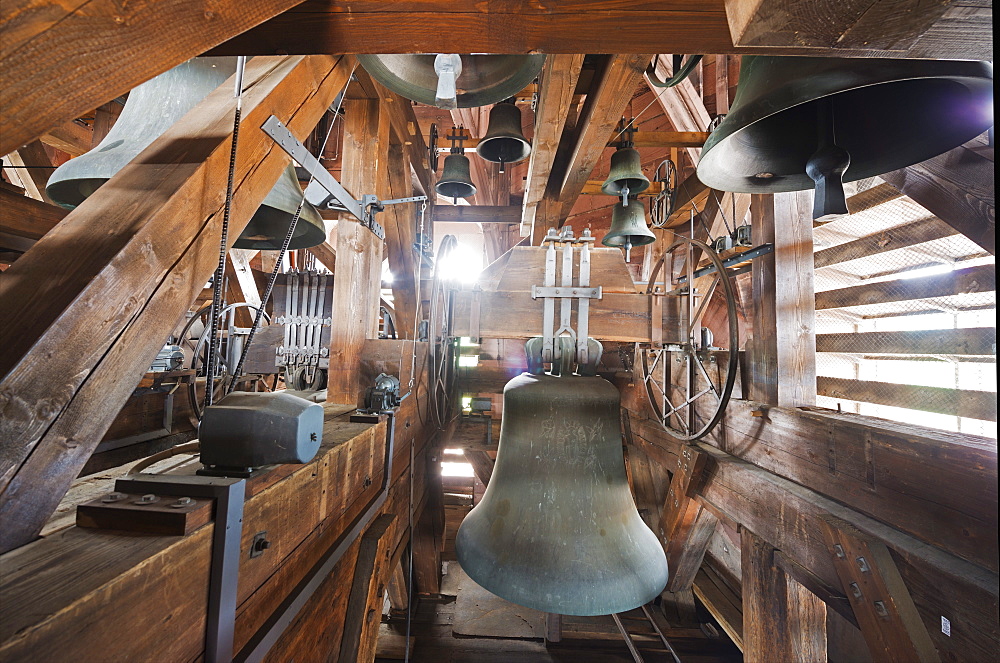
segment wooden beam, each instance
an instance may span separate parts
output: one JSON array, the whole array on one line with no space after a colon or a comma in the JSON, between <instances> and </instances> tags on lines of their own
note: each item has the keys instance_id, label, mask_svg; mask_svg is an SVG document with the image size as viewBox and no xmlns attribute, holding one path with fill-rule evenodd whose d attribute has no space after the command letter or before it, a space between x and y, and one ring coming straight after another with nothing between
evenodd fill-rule
<instances>
[{"instance_id":1,"label":"wooden beam","mask_svg":"<svg viewBox=\"0 0 1000 663\"><path fill-rule=\"evenodd\" d=\"M819 376L817 380L817 394L827 397L878 404L988 421L997 421L997 392L967 390L849 379Z\"/></svg>"},{"instance_id":2,"label":"wooden beam","mask_svg":"<svg viewBox=\"0 0 1000 663\"><path fill-rule=\"evenodd\" d=\"M743 617L744 659L750 663L777 661L812 663L827 661L826 606L823 602L775 564L775 548L744 526L741 530L741 554Z\"/></svg>"},{"instance_id":3,"label":"wooden beam","mask_svg":"<svg viewBox=\"0 0 1000 663\"><path fill-rule=\"evenodd\" d=\"M702 131L636 131L632 137L633 146L637 148L667 148L690 147L702 147L710 134ZM474 152L480 142L479 138L469 137L462 144L465 152ZM621 138L611 140L606 144L606 148L617 148L621 142ZM447 152L449 148L439 147L438 152Z\"/></svg>"},{"instance_id":4,"label":"wooden beam","mask_svg":"<svg viewBox=\"0 0 1000 663\"><path fill-rule=\"evenodd\" d=\"M433 222L455 223L459 222L470 223L498 223L515 224L521 221L521 207L513 205L435 205L433 215Z\"/></svg>"},{"instance_id":5,"label":"wooden beam","mask_svg":"<svg viewBox=\"0 0 1000 663\"><path fill-rule=\"evenodd\" d=\"M483 484L484 486L488 486L494 469L495 461L486 451L470 449L465 449L463 452L466 458L472 466L476 476Z\"/></svg>"},{"instance_id":6,"label":"wooden beam","mask_svg":"<svg viewBox=\"0 0 1000 663\"><path fill-rule=\"evenodd\" d=\"M416 286L419 275L419 264L414 255L414 245L416 241L418 204L388 205L382 221L386 231L386 251L390 270L393 276L392 287L395 312L394 319L398 338L414 338L419 305ZM392 198L410 197L414 193L407 162L404 158L405 147L397 143L391 143L387 155L387 171L389 194ZM434 205L433 210L439 209Z\"/></svg>"},{"instance_id":7,"label":"wooden beam","mask_svg":"<svg viewBox=\"0 0 1000 663\"><path fill-rule=\"evenodd\" d=\"M69 212L68 210L15 193L5 188L0 188L0 208L4 209L0 217L0 231L28 239L35 240L41 239L44 235L55 227Z\"/></svg>"},{"instance_id":8,"label":"wooden beam","mask_svg":"<svg viewBox=\"0 0 1000 663\"><path fill-rule=\"evenodd\" d=\"M49 157L40 141L36 140L22 146L8 155L11 167L17 175L25 189L25 194L33 199L50 203L52 202L45 193L45 187L49 178L55 169L52 165Z\"/></svg>"},{"instance_id":9,"label":"wooden beam","mask_svg":"<svg viewBox=\"0 0 1000 663\"><path fill-rule=\"evenodd\" d=\"M588 180L584 185L580 193L588 195L597 195L608 196L600 189L606 180ZM663 192L664 186L663 182L650 182L650 187L641 192L633 195L640 197L653 197ZM608 200L613 202L613 198L609 196Z\"/></svg>"},{"instance_id":10,"label":"wooden beam","mask_svg":"<svg viewBox=\"0 0 1000 663\"><path fill-rule=\"evenodd\" d=\"M914 278L863 284L816 293L816 310L865 305L949 296L958 294L995 291L996 281L996 273L993 264L962 268L942 274Z\"/></svg>"},{"instance_id":11,"label":"wooden beam","mask_svg":"<svg viewBox=\"0 0 1000 663\"><path fill-rule=\"evenodd\" d=\"M747 351L749 397L754 400L785 406L811 405L815 403L815 343L811 201L807 192L752 195L751 210L755 244L772 243L775 248L773 253L753 261L752 270L753 296L753 340Z\"/></svg>"},{"instance_id":12,"label":"wooden beam","mask_svg":"<svg viewBox=\"0 0 1000 663\"><path fill-rule=\"evenodd\" d=\"M860 629L874 661L936 663L941 660L887 546L882 542L862 533L850 524L833 517L823 520L822 528L834 566L854 611Z\"/></svg>"},{"instance_id":13,"label":"wooden beam","mask_svg":"<svg viewBox=\"0 0 1000 663\"><path fill-rule=\"evenodd\" d=\"M93 129L75 120L53 127L38 139L43 143L67 153L74 157L79 156L90 150L92 142Z\"/></svg>"},{"instance_id":14,"label":"wooden beam","mask_svg":"<svg viewBox=\"0 0 1000 663\"><path fill-rule=\"evenodd\" d=\"M13 0L5 4L0 21L2 67L0 71L0 105L4 110L0 133L0 155L8 153L39 136L123 94L143 82L298 4L302 0L253 0L249 2L226 0L207 9L203 6L176 0L124 8L119 4L105 0L94 3L39 4L30 0ZM86 60L88 66L73 68L73 85L54 85L67 77L66 63ZM148 43L170 45L151 52Z\"/></svg>"},{"instance_id":15,"label":"wooden beam","mask_svg":"<svg viewBox=\"0 0 1000 663\"><path fill-rule=\"evenodd\" d=\"M492 5L472 11L466 6L443 0L433 0L391 11L376 0L366 0L345 5L329 0L315 0L285 13L213 50L211 54L338 53L621 53L732 53L755 52L825 56L878 56L879 50L856 44L851 51L835 43L819 47L733 47L723 1L713 0L693 6L678 0L627 5L605 1L580 3L576 0L564 0L543 4ZM898 56L988 59L993 55L988 10L984 17L956 15L948 25L939 20L908 50ZM825 15L807 11L799 20L805 26ZM961 38L964 28L972 32L967 40ZM971 9L982 8L978 2Z\"/></svg>"},{"instance_id":16,"label":"wooden beam","mask_svg":"<svg viewBox=\"0 0 1000 663\"><path fill-rule=\"evenodd\" d=\"M373 233L354 218L343 215L338 223L336 243L337 263L334 282L329 374L327 402L361 405L363 394L358 388L361 349L366 339L376 338L380 292L383 244ZM372 192L381 199L388 199L387 164L390 126L388 115L379 99L344 99L345 120L342 175L342 184L358 200L365 193Z\"/></svg>"},{"instance_id":17,"label":"wooden beam","mask_svg":"<svg viewBox=\"0 0 1000 663\"><path fill-rule=\"evenodd\" d=\"M385 560L377 559L379 550L385 547L385 534L395 517L391 514L385 514L375 519L362 536L354 568L353 580L348 598L338 661L346 662L368 660L361 656L362 644L365 626L373 621L367 613L372 592L370 586L376 573L376 564Z\"/></svg>"},{"instance_id":18,"label":"wooden beam","mask_svg":"<svg viewBox=\"0 0 1000 663\"><path fill-rule=\"evenodd\" d=\"M394 92L387 89L375 81L371 81L370 85L379 98L385 102L385 110L389 117L394 142L403 146L408 164L415 174L424 194L434 200L433 179L429 162L429 152L411 101ZM354 73L361 80L368 77L363 69Z\"/></svg>"},{"instance_id":19,"label":"wooden beam","mask_svg":"<svg viewBox=\"0 0 1000 663\"><path fill-rule=\"evenodd\" d=\"M42 239L0 279L0 310L13 312L32 323L0 327L0 392L4 414L0 419L0 437L6 441L0 453L0 514L5 522L4 551L33 539L114 419L167 336L198 295L216 266L219 225L224 201L235 103L229 86L223 86L200 103L199 110L171 128ZM349 76L349 58L317 56L305 58L261 58L248 64L243 102L244 127L238 152L230 233L239 234L288 160L258 128L273 113L300 138L308 134ZM82 352L65 352L66 347L85 348Z\"/></svg>"},{"instance_id":20,"label":"wooden beam","mask_svg":"<svg viewBox=\"0 0 1000 663\"><path fill-rule=\"evenodd\" d=\"M817 335L817 352L827 352L856 354L951 355L980 356L994 356L996 351L996 327L883 332L840 333L822 334Z\"/></svg>"},{"instance_id":21,"label":"wooden beam","mask_svg":"<svg viewBox=\"0 0 1000 663\"><path fill-rule=\"evenodd\" d=\"M678 592L690 589L699 570L718 521L717 517L705 508L696 498L704 480L704 468L707 460L706 456L692 449L682 449L681 463L673 474L660 523L660 537L665 549L670 576L667 587L667 591Z\"/></svg>"},{"instance_id":22,"label":"wooden beam","mask_svg":"<svg viewBox=\"0 0 1000 663\"><path fill-rule=\"evenodd\" d=\"M884 182L865 190L854 194L847 198L847 204L849 212L853 214L868 210L891 201L899 199L902 195L898 190L890 184Z\"/></svg>"},{"instance_id":23,"label":"wooden beam","mask_svg":"<svg viewBox=\"0 0 1000 663\"><path fill-rule=\"evenodd\" d=\"M642 80L643 73L652 56L646 54L634 55L610 55L596 77L582 109L573 140L560 149L560 157L553 168L546 195L560 204L559 223L569 214L609 141L636 89Z\"/></svg>"},{"instance_id":24,"label":"wooden beam","mask_svg":"<svg viewBox=\"0 0 1000 663\"><path fill-rule=\"evenodd\" d=\"M336 273L336 249L332 246L328 240L319 245L305 249L308 251L331 272ZM270 270L264 270L269 272L274 269L272 265Z\"/></svg>"},{"instance_id":25,"label":"wooden beam","mask_svg":"<svg viewBox=\"0 0 1000 663\"><path fill-rule=\"evenodd\" d=\"M574 101L574 95L584 58L583 54L557 55L547 57L539 79L539 99L534 118L535 123L532 149L524 191L522 221L522 234L534 234L532 229L537 213L536 208L544 196L569 113ZM548 227L556 224L550 219L538 219L539 227L548 223Z\"/></svg>"},{"instance_id":26,"label":"wooden beam","mask_svg":"<svg viewBox=\"0 0 1000 663\"><path fill-rule=\"evenodd\" d=\"M881 175L884 180L990 253L995 255L995 195L993 147L980 147L977 140L923 162Z\"/></svg>"},{"instance_id":27,"label":"wooden beam","mask_svg":"<svg viewBox=\"0 0 1000 663\"><path fill-rule=\"evenodd\" d=\"M955 229L935 217L930 217L884 230L816 252L813 260L816 269L878 254L885 252L916 245L957 234Z\"/></svg>"}]
</instances>

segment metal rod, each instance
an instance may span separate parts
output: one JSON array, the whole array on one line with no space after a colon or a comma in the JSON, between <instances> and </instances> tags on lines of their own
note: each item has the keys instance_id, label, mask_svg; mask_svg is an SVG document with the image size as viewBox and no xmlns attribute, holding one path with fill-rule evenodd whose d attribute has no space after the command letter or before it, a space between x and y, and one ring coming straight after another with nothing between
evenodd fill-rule
<instances>
[{"instance_id":1,"label":"metal rod","mask_svg":"<svg viewBox=\"0 0 1000 663\"><path fill-rule=\"evenodd\" d=\"M618 614L613 613L611 616L622 635L626 645L633 657L635 663L644 663L644 659L638 650L630 634L624 626Z\"/></svg>"}]
</instances>

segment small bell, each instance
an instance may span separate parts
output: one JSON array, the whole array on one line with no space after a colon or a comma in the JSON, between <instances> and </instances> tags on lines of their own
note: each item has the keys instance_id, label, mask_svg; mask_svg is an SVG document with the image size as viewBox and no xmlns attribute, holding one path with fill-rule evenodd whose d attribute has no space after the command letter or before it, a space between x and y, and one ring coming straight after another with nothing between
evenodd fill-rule
<instances>
[{"instance_id":1,"label":"small bell","mask_svg":"<svg viewBox=\"0 0 1000 663\"><path fill-rule=\"evenodd\" d=\"M529 156L531 152L530 144L523 135L521 128L521 111L515 104L508 101L494 105L490 112L488 129L486 134L477 145L476 150L480 157L487 161L500 164L500 172L504 173L504 165L520 162Z\"/></svg>"},{"instance_id":2,"label":"small bell","mask_svg":"<svg viewBox=\"0 0 1000 663\"><path fill-rule=\"evenodd\" d=\"M655 241L656 237L647 226L643 204L635 199L630 205L626 206L619 202L613 207L611 227L602 240L603 245L611 247L624 247L626 254L626 262L630 261L630 251L633 246L642 246L647 245Z\"/></svg>"},{"instance_id":3,"label":"small bell","mask_svg":"<svg viewBox=\"0 0 1000 663\"><path fill-rule=\"evenodd\" d=\"M452 153L445 158L442 173L435 187L436 192L443 196L455 199L473 196L476 192L476 188L471 178L470 171L470 160L462 153Z\"/></svg>"},{"instance_id":4,"label":"small bell","mask_svg":"<svg viewBox=\"0 0 1000 663\"><path fill-rule=\"evenodd\" d=\"M642 173L640 153L633 147L619 147L612 156L609 175L600 190L605 194L622 197L624 205L628 205L628 198L648 189L651 181Z\"/></svg>"},{"instance_id":5,"label":"small bell","mask_svg":"<svg viewBox=\"0 0 1000 663\"><path fill-rule=\"evenodd\" d=\"M801 57L744 56L736 95L730 111L704 144L697 170L699 180L712 189L746 193L772 193L815 189L814 218L847 213L843 183L875 176L921 162L967 142L992 126L992 66L989 62L903 59L852 59Z\"/></svg>"}]
</instances>

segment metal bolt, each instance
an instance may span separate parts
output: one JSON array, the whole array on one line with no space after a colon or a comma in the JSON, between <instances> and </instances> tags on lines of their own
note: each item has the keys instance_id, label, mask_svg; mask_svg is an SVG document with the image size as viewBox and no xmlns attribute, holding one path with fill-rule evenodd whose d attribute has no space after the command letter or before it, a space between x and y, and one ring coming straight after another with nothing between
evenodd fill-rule
<instances>
[{"instance_id":1,"label":"metal bolt","mask_svg":"<svg viewBox=\"0 0 1000 663\"><path fill-rule=\"evenodd\" d=\"M121 501L128 497L126 494L118 492L113 492L101 498L103 503L113 503Z\"/></svg>"},{"instance_id":2,"label":"metal bolt","mask_svg":"<svg viewBox=\"0 0 1000 663\"><path fill-rule=\"evenodd\" d=\"M159 501L159 498L154 494L145 494L137 500L136 499L135 504L142 505L147 505L155 503Z\"/></svg>"},{"instance_id":3,"label":"metal bolt","mask_svg":"<svg viewBox=\"0 0 1000 663\"><path fill-rule=\"evenodd\" d=\"M856 599L860 599L862 596L862 591L857 583L850 583L849 587L850 587L852 594Z\"/></svg>"},{"instance_id":4,"label":"metal bolt","mask_svg":"<svg viewBox=\"0 0 1000 663\"><path fill-rule=\"evenodd\" d=\"M883 601L874 601L874 607L876 612L879 616L884 618L888 618L889 614L887 609Z\"/></svg>"},{"instance_id":5,"label":"metal bolt","mask_svg":"<svg viewBox=\"0 0 1000 663\"><path fill-rule=\"evenodd\" d=\"M846 556L845 552L841 544L838 543L833 546L836 556L841 559L844 559Z\"/></svg>"},{"instance_id":6,"label":"metal bolt","mask_svg":"<svg viewBox=\"0 0 1000 663\"><path fill-rule=\"evenodd\" d=\"M177 500L169 505L172 508L183 508L192 505L196 501L189 497L182 497Z\"/></svg>"},{"instance_id":7,"label":"metal bolt","mask_svg":"<svg viewBox=\"0 0 1000 663\"><path fill-rule=\"evenodd\" d=\"M865 573L869 571L870 567L864 557L857 557L856 561L860 570Z\"/></svg>"}]
</instances>

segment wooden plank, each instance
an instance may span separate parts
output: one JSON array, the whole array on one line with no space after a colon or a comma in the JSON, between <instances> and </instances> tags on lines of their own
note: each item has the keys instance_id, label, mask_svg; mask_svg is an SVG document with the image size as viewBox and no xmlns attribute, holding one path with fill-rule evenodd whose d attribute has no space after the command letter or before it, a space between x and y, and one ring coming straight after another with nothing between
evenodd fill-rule
<instances>
[{"instance_id":1,"label":"wooden plank","mask_svg":"<svg viewBox=\"0 0 1000 663\"><path fill-rule=\"evenodd\" d=\"M569 214L598 161L603 157L605 148L635 91L642 80L643 73L652 56L642 54L638 55L610 55L597 74L582 109L573 140L560 149L560 154L553 168L547 195L561 204L559 223Z\"/></svg>"},{"instance_id":2,"label":"wooden plank","mask_svg":"<svg viewBox=\"0 0 1000 663\"><path fill-rule=\"evenodd\" d=\"M20 147L6 156L25 190L25 195L35 200L52 203L45 193L45 187L49 178L55 169L41 141L35 140Z\"/></svg>"},{"instance_id":3,"label":"wooden plank","mask_svg":"<svg viewBox=\"0 0 1000 663\"><path fill-rule=\"evenodd\" d=\"M751 663L775 661L802 662L823 662L827 660L826 605L818 598L775 564L773 546L744 526L741 530L741 552L744 654L744 660Z\"/></svg>"},{"instance_id":4,"label":"wooden plank","mask_svg":"<svg viewBox=\"0 0 1000 663\"><path fill-rule=\"evenodd\" d=\"M93 129L75 120L54 127L46 133L41 135L39 139L42 143L63 151L74 157L79 156L91 149Z\"/></svg>"},{"instance_id":5,"label":"wooden plank","mask_svg":"<svg viewBox=\"0 0 1000 663\"><path fill-rule=\"evenodd\" d=\"M902 194L899 190L886 182L877 185L848 197L847 202L848 209L850 214L856 214L873 208L900 198Z\"/></svg>"},{"instance_id":6,"label":"wooden plank","mask_svg":"<svg viewBox=\"0 0 1000 663\"><path fill-rule=\"evenodd\" d=\"M252 0L248 2L225 0L208 10L203 6L177 0L124 8L110 0L96 2L38 3L31 0L13 0L5 4L0 17L0 56L5 64L0 71L0 105L4 110L0 133L0 154L5 154L123 94L139 84L298 4L302 0ZM66 63L86 59L87 67L74 69L73 86L53 85L67 76ZM147 43L170 45L150 53Z\"/></svg>"},{"instance_id":7,"label":"wooden plank","mask_svg":"<svg viewBox=\"0 0 1000 663\"><path fill-rule=\"evenodd\" d=\"M745 645L743 635L743 619L741 598L726 585L712 568L706 566L699 570L692 588L695 596L702 602L737 647L743 652Z\"/></svg>"},{"instance_id":8,"label":"wooden plank","mask_svg":"<svg viewBox=\"0 0 1000 663\"><path fill-rule=\"evenodd\" d=\"M756 46L828 48L840 45L846 48L870 48L888 51L905 51L939 19L948 7L947 3L937 3L931 6L913 0L901 6L897 3L881 3L868 0L853 0L846 2L816 2L808 0L726 0L727 17L734 44L738 46Z\"/></svg>"},{"instance_id":9,"label":"wooden plank","mask_svg":"<svg viewBox=\"0 0 1000 663\"><path fill-rule=\"evenodd\" d=\"M692 449L682 449L680 461L671 481L660 524L661 540L665 548L670 576L667 587L667 591L678 592L690 589L700 568L709 543L718 522L717 518L694 498L704 481L703 472L707 457Z\"/></svg>"},{"instance_id":10,"label":"wooden plank","mask_svg":"<svg viewBox=\"0 0 1000 663\"><path fill-rule=\"evenodd\" d=\"M886 544L861 533L851 525L835 518L830 518L823 521L823 530L835 568L854 611L859 626L875 661L936 663L941 660Z\"/></svg>"},{"instance_id":11,"label":"wooden plank","mask_svg":"<svg viewBox=\"0 0 1000 663\"><path fill-rule=\"evenodd\" d=\"M481 450L469 449L465 449L463 452L466 458L472 466L476 476L483 484L484 486L488 486L494 469L495 461L487 452Z\"/></svg>"},{"instance_id":12,"label":"wooden plank","mask_svg":"<svg viewBox=\"0 0 1000 663\"><path fill-rule=\"evenodd\" d=\"M993 147L982 148L974 141L911 167L884 174L880 177L904 194L989 252L995 255L995 200Z\"/></svg>"},{"instance_id":13,"label":"wooden plank","mask_svg":"<svg viewBox=\"0 0 1000 663\"><path fill-rule=\"evenodd\" d=\"M330 271L335 273L336 261L336 249L332 246L328 240L319 245L305 249L309 252ZM269 271L273 271L273 265Z\"/></svg>"},{"instance_id":14,"label":"wooden plank","mask_svg":"<svg viewBox=\"0 0 1000 663\"><path fill-rule=\"evenodd\" d=\"M498 223L515 224L521 221L521 207L514 205L495 206L491 205L449 205L439 204L434 207L433 222L454 223L458 222L471 223Z\"/></svg>"},{"instance_id":15,"label":"wooden plank","mask_svg":"<svg viewBox=\"0 0 1000 663\"><path fill-rule=\"evenodd\" d=\"M390 10L382 3L372 0L345 5L329 0L314 0L283 14L212 51L216 54L333 53L615 53L659 52L670 53L722 53L753 52L826 56L878 56L878 50L868 48L848 50L834 45L823 47L734 47L722 0L693 4L680 1L630 3L626 5L609 1L561 0L542 5L515 3L473 9L442 0L434 0L412 3ZM988 21L971 23L974 33L965 44L960 38L961 20L955 28L913 47L913 56L987 59L992 55Z\"/></svg>"},{"instance_id":16,"label":"wooden plank","mask_svg":"<svg viewBox=\"0 0 1000 663\"><path fill-rule=\"evenodd\" d=\"M814 264L816 269L920 244L956 234L958 232L934 216L891 228L851 241L818 251L814 257Z\"/></svg>"},{"instance_id":17,"label":"wooden plank","mask_svg":"<svg viewBox=\"0 0 1000 663\"><path fill-rule=\"evenodd\" d=\"M775 251L752 262L753 298L753 342L748 344L747 353L749 399L785 406L811 405L815 403L815 352L812 227L810 216L811 201L807 192L754 196L750 199L755 244L773 243Z\"/></svg>"},{"instance_id":18,"label":"wooden plank","mask_svg":"<svg viewBox=\"0 0 1000 663\"><path fill-rule=\"evenodd\" d=\"M366 339L376 338L381 276L382 242L358 221L345 215L338 221L336 251L338 258L334 282L329 375L327 402L362 405L363 392L357 389L357 377L360 366L360 350ZM378 99L344 99L345 120L342 177L342 184L357 200L365 193L372 192L381 198L387 198L387 168L385 162L388 153L389 133L389 119Z\"/></svg>"},{"instance_id":19,"label":"wooden plank","mask_svg":"<svg viewBox=\"0 0 1000 663\"><path fill-rule=\"evenodd\" d=\"M587 195L597 195L608 196L600 189L606 180L588 180L584 185L580 193ZM649 188L634 195L638 197L653 197L662 193L664 187L663 183L657 182L650 182Z\"/></svg>"},{"instance_id":20,"label":"wooden plank","mask_svg":"<svg viewBox=\"0 0 1000 663\"><path fill-rule=\"evenodd\" d=\"M849 379L819 376L817 380L817 393L827 397L878 404L988 421L997 421L997 392L977 391Z\"/></svg>"},{"instance_id":21,"label":"wooden plank","mask_svg":"<svg viewBox=\"0 0 1000 663\"><path fill-rule=\"evenodd\" d=\"M522 217L522 234L534 234L532 227L535 223L536 209L546 191L551 172L571 108L574 103L574 95L584 58L582 54L555 54L547 58L539 78L538 103L536 108L532 150L525 182ZM539 228L557 225L558 220L539 218L538 223Z\"/></svg>"},{"instance_id":22,"label":"wooden plank","mask_svg":"<svg viewBox=\"0 0 1000 663\"><path fill-rule=\"evenodd\" d=\"M365 624L374 621L367 615L370 592L369 586L376 569L376 557L387 529L394 519L394 515L385 514L376 518L361 537L357 559L354 568L354 575L347 606L339 657L340 662L368 660L361 656L363 632Z\"/></svg>"},{"instance_id":23,"label":"wooden plank","mask_svg":"<svg viewBox=\"0 0 1000 663\"><path fill-rule=\"evenodd\" d=\"M33 539L146 370L166 336L197 297L216 264L219 219L225 195L234 99L224 85L113 177L88 203L76 209L6 272L0 284L0 308L18 312L31 325L4 325L0 331L0 345L6 349L0 363L0 393L5 402L0 437L7 441L0 456L0 475L4 492L0 510L5 522L4 550ZM248 66L242 114L246 124L237 158L231 232L238 235L287 161L258 127L273 113L299 136L307 134L350 75L344 58L319 56L306 58L258 59ZM66 347L87 348L87 352L64 352Z\"/></svg>"},{"instance_id":24,"label":"wooden plank","mask_svg":"<svg viewBox=\"0 0 1000 663\"><path fill-rule=\"evenodd\" d=\"M995 356L996 348L996 327L977 328L882 332L842 333L817 335L817 352L833 352L853 354L953 355L968 356Z\"/></svg>"},{"instance_id":25,"label":"wooden plank","mask_svg":"<svg viewBox=\"0 0 1000 663\"><path fill-rule=\"evenodd\" d=\"M943 274L865 284L816 293L816 310L823 310L835 308L950 296L958 294L995 291L996 273L993 265L982 265L959 269Z\"/></svg>"},{"instance_id":26,"label":"wooden plank","mask_svg":"<svg viewBox=\"0 0 1000 663\"><path fill-rule=\"evenodd\" d=\"M15 193L5 188L0 188L0 206L4 210L0 217L0 232L8 233L21 237L33 240L40 239L67 215L69 211L51 204L35 200L27 196Z\"/></svg>"}]
</instances>

